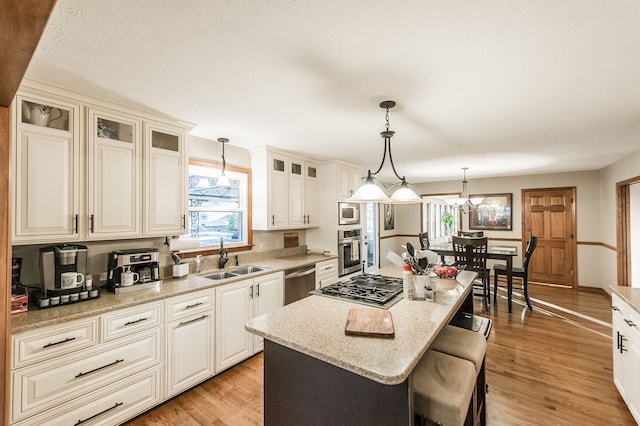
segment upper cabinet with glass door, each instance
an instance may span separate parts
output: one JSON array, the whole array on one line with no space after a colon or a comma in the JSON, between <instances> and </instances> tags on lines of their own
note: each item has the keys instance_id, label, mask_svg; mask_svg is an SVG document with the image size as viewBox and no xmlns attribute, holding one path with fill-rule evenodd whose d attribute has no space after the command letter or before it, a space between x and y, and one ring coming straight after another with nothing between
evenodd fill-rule
<instances>
[{"instance_id":1,"label":"upper cabinet with glass door","mask_svg":"<svg viewBox=\"0 0 640 426\"><path fill-rule=\"evenodd\" d=\"M186 173L185 134L184 129L157 123L146 122L144 134L145 188L145 216L144 235L152 236L180 235L186 233L186 188L187 184Z\"/></svg>"},{"instance_id":2,"label":"upper cabinet with glass door","mask_svg":"<svg viewBox=\"0 0 640 426\"><path fill-rule=\"evenodd\" d=\"M16 244L61 241L72 241L80 239L80 182L82 178L82 169L80 165L80 105L64 100L51 98L38 94L20 91L16 97L12 106L14 145L11 167L13 186L13 236L12 241Z\"/></svg>"},{"instance_id":3,"label":"upper cabinet with glass door","mask_svg":"<svg viewBox=\"0 0 640 426\"><path fill-rule=\"evenodd\" d=\"M88 223L88 239L123 238L141 236L141 180L141 121L131 117L88 107L88 185L87 189Z\"/></svg>"}]
</instances>

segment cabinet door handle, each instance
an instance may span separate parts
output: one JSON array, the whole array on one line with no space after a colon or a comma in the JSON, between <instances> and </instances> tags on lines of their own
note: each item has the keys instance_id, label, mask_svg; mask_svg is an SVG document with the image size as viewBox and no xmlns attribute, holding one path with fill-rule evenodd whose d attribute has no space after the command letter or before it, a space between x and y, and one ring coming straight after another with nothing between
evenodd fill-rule
<instances>
[{"instance_id":1,"label":"cabinet door handle","mask_svg":"<svg viewBox=\"0 0 640 426\"><path fill-rule=\"evenodd\" d=\"M624 343L627 339L622 335L620 335L620 353L622 353L628 350L624 347Z\"/></svg>"},{"instance_id":2,"label":"cabinet door handle","mask_svg":"<svg viewBox=\"0 0 640 426\"><path fill-rule=\"evenodd\" d=\"M189 324L192 323L199 321L208 317L208 315L203 315L201 317L184 322L179 323L177 327L181 327Z\"/></svg>"},{"instance_id":3,"label":"cabinet door handle","mask_svg":"<svg viewBox=\"0 0 640 426\"><path fill-rule=\"evenodd\" d=\"M79 421L74 424L74 426L77 426L87 422L103 414L120 406L124 404L123 402L118 402L120 403L115 403L114 406L108 408L90 417L83 420L83 419L77 420Z\"/></svg>"},{"instance_id":4,"label":"cabinet door handle","mask_svg":"<svg viewBox=\"0 0 640 426\"><path fill-rule=\"evenodd\" d=\"M186 215L182 215L182 229L186 229Z\"/></svg>"},{"instance_id":5,"label":"cabinet door handle","mask_svg":"<svg viewBox=\"0 0 640 426\"><path fill-rule=\"evenodd\" d=\"M256 297L260 297L260 285L259 282L256 286Z\"/></svg>"},{"instance_id":6,"label":"cabinet door handle","mask_svg":"<svg viewBox=\"0 0 640 426\"><path fill-rule=\"evenodd\" d=\"M621 345L621 335L619 331L615 332L617 333L617 349L620 349Z\"/></svg>"},{"instance_id":7,"label":"cabinet door handle","mask_svg":"<svg viewBox=\"0 0 640 426\"><path fill-rule=\"evenodd\" d=\"M251 285L250 288L250 293L249 298L252 299L253 299L253 285Z\"/></svg>"},{"instance_id":8,"label":"cabinet door handle","mask_svg":"<svg viewBox=\"0 0 640 426\"><path fill-rule=\"evenodd\" d=\"M615 311L619 311L620 309L616 306L612 306L612 310Z\"/></svg>"},{"instance_id":9,"label":"cabinet door handle","mask_svg":"<svg viewBox=\"0 0 640 426\"><path fill-rule=\"evenodd\" d=\"M634 322L630 320L624 319L624 320L628 325L632 327L636 327L636 324Z\"/></svg>"},{"instance_id":10,"label":"cabinet door handle","mask_svg":"<svg viewBox=\"0 0 640 426\"><path fill-rule=\"evenodd\" d=\"M93 233L94 233L94 214L91 214L90 217L90 232Z\"/></svg>"},{"instance_id":11,"label":"cabinet door handle","mask_svg":"<svg viewBox=\"0 0 640 426\"><path fill-rule=\"evenodd\" d=\"M272 224L273 226L275 222L275 216L276 215L272 214L272 222L271 220Z\"/></svg>"},{"instance_id":12,"label":"cabinet door handle","mask_svg":"<svg viewBox=\"0 0 640 426\"><path fill-rule=\"evenodd\" d=\"M138 320L130 321L125 323L124 325L125 327L131 325L142 322L146 320L148 320L148 318L139 318Z\"/></svg>"},{"instance_id":13,"label":"cabinet door handle","mask_svg":"<svg viewBox=\"0 0 640 426\"><path fill-rule=\"evenodd\" d=\"M74 216L74 220L73 231L74 233L78 233L78 214L75 214Z\"/></svg>"},{"instance_id":14,"label":"cabinet door handle","mask_svg":"<svg viewBox=\"0 0 640 426\"><path fill-rule=\"evenodd\" d=\"M194 308L195 307L199 306L204 304L204 302L199 302L189 305L185 306L185 310Z\"/></svg>"},{"instance_id":15,"label":"cabinet door handle","mask_svg":"<svg viewBox=\"0 0 640 426\"><path fill-rule=\"evenodd\" d=\"M70 337L72 338L67 338L63 340L51 343L49 343L43 346L43 350L44 349L57 345L71 341L75 340L77 338L73 337Z\"/></svg>"},{"instance_id":16,"label":"cabinet door handle","mask_svg":"<svg viewBox=\"0 0 640 426\"><path fill-rule=\"evenodd\" d=\"M94 369L87 372L82 372L76 375L75 378L79 378L90 374L101 370L118 364L125 361L123 360L125 359L117 359L117 360L111 363Z\"/></svg>"}]
</instances>

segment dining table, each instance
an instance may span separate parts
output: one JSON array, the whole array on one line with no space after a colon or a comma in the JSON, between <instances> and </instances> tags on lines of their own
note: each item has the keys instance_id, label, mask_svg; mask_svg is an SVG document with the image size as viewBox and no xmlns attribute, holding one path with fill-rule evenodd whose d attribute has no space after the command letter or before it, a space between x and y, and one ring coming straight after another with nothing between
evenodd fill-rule
<instances>
[{"instance_id":1,"label":"dining table","mask_svg":"<svg viewBox=\"0 0 640 426\"><path fill-rule=\"evenodd\" d=\"M512 314L512 290L513 268L513 258L518 255L518 251L516 247L496 246L488 246L487 251L487 259L496 260L502 260L506 261L506 267L505 269L507 280L508 312ZM444 242L442 243L436 243L429 246L428 250L432 251L439 255L444 263L444 258L447 256L455 256L452 242Z\"/></svg>"}]
</instances>

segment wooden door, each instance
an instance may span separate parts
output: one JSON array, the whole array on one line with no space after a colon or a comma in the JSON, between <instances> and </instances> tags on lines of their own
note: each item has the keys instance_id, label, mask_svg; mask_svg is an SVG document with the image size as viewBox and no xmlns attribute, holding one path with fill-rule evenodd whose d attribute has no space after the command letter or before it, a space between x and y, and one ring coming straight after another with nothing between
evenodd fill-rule
<instances>
[{"instance_id":1,"label":"wooden door","mask_svg":"<svg viewBox=\"0 0 640 426\"><path fill-rule=\"evenodd\" d=\"M532 281L575 286L577 281L576 276L576 252L575 195L575 187L570 188L558 188L526 189L522 191L523 215L523 253L526 242L531 234L535 235L538 239L537 247L529 265L529 280Z\"/></svg>"}]
</instances>

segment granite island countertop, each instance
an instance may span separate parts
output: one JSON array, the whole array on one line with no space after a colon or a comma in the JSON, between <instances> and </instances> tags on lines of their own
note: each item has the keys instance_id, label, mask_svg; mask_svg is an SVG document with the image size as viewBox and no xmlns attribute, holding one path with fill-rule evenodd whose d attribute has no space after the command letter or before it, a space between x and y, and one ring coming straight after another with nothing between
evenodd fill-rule
<instances>
[{"instance_id":1,"label":"granite island countertop","mask_svg":"<svg viewBox=\"0 0 640 426\"><path fill-rule=\"evenodd\" d=\"M220 280L205 279L205 275L216 273L221 270L214 270L203 272L197 275L190 275L180 278L165 278L158 288L141 290L118 294L106 292L106 288L101 288L101 294L99 298L61 306L52 307L44 309L38 309L30 305L27 312L11 315L11 331L12 335L38 328L60 324L64 322L85 318L119 309L135 306L205 289L253 278L301 266L336 258L336 255L305 254L262 260L252 265L267 266L268 270ZM238 267L252 266L250 264L245 264ZM228 266L227 271L236 268Z\"/></svg>"},{"instance_id":2,"label":"granite island countertop","mask_svg":"<svg viewBox=\"0 0 640 426\"><path fill-rule=\"evenodd\" d=\"M447 324L471 291L476 272L462 271L456 280L444 279L438 280L438 292L435 303L422 300L401 300L389 309L394 323L395 337L391 339L346 335L344 330L349 310L362 305L317 295L313 295L248 321L245 326L247 330L273 342L383 384L394 385L405 381L443 327ZM383 275L400 276L402 270L396 266L378 271Z\"/></svg>"}]
</instances>

